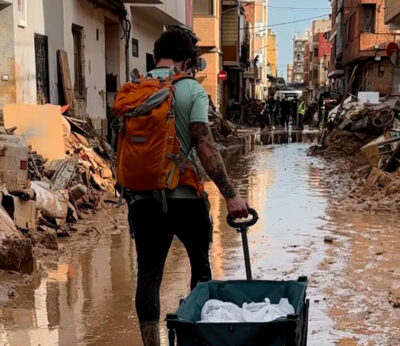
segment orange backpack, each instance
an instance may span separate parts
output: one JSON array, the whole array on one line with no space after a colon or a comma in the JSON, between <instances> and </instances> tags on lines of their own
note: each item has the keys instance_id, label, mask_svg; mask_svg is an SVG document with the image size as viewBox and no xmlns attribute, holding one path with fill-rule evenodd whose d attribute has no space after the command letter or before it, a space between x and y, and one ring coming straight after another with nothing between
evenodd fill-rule
<instances>
[{"instance_id":1,"label":"orange backpack","mask_svg":"<svg viewBox=\"0 0 400 346\"><path fill-rule=\"evenodd\" d=\"M174 104L174 84L180 80L190 78L187 74L175 74L171 72L169 77L164 79L141 76L130 83L123 85L116 98L114 108L116 116L118 134L117 167L117 180L123 189L134 191L160 191L165 201L165 190L172 190L179 186L189 186L194 188L199 198L203 194L204 188L195 166L181 151L181 143L176 134Z\"/></svg>"}]
</instances>

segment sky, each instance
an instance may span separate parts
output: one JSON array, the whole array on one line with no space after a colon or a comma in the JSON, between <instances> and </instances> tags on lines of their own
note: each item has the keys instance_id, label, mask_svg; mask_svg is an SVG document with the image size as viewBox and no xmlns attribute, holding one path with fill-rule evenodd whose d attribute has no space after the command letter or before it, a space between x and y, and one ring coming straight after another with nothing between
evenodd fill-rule
<instances>
[{"instance_id":1,"label":"sky","mask_svg":"<svg viewBox=\"0 0 400 346\"><path fill-rule=\"evenodd\" d=\"M296 32L303 33L307 28L311 27L312 19L292 24L277 26L275 28L274 24L300 20L313 17L327 15L331 12L330 8L331 8L329 0L268 0L269 20L269 27L277 34L278 46L278 76L283 76L286 80L287 64L293 62L293 37Z\"/></svg>"}]
</instances>

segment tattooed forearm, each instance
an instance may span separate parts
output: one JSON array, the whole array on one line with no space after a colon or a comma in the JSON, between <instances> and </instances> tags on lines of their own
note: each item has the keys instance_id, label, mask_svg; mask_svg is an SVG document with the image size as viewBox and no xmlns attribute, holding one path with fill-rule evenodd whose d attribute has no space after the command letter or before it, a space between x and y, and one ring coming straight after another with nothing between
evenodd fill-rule
<instances>
[{"instance_id":1,"label":"tattooed forearm","mask_svg":"<svg viewBox=\"0 0 400 346\"><path fill-rule=\"evenodd\" d=\"M200 159L205 170L209 176L217 186L225 198L232 198L236 197L236 192L228 176L224 163L220 154L214 145L213 139L209 125L204 123L192 123L190 126L190 131L192 143L196 148Z\"/></svg>"}]
</instances>

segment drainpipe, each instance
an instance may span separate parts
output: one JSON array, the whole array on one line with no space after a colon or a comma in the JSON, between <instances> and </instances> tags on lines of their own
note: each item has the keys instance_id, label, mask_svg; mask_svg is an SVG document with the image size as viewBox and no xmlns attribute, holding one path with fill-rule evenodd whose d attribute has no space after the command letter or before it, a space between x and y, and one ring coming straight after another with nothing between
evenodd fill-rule
<instances>
[{"instance_id":1,"label":"drainpipe","mask_svg":"<svg viewBox=\"0 0 400 346\"><path fill-rule=\"evenodd\" d=\"M125 63L126 67L125 71L126 77L126 82L129 82L130 76L129 55L129 47L131 34L131 30L132 26L131 23L127 17L126 15L125 18L120 18L121 23L123 30L123 35L122 39L125 39Z\"/></svg>"}]
</instances>

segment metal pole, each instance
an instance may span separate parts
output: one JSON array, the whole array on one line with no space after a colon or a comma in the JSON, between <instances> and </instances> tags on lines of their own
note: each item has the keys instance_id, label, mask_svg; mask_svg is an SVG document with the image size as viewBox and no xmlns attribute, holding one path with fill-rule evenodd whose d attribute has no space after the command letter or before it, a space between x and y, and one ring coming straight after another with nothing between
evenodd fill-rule
<instances>
[{"instance_id":1,"label":"metal pole","mask_svg":"<svg viewBox=\"0 0 400 346\"><path fill-rule=\"evenodd\" d=\"M247 235L247 228L241 230L242 239L244 255L246 271L247 280L251 281L252 279L252 273L250 259L249 249Z\"/></svg>"}]
</instances>

